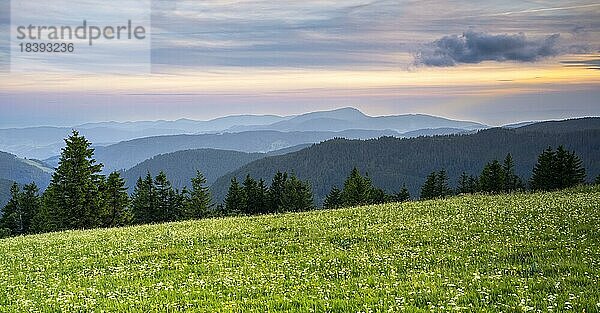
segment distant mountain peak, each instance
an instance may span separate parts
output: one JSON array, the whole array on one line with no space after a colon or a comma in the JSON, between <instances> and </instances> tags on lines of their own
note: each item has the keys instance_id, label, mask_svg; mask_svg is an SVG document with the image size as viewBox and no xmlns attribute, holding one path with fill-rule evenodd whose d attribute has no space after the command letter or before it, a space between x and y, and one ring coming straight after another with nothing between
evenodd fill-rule
<instances>
[{"instance_id":1,"label":"distant mountain peak","mask_svg":"<svg viewBox=\"0 0 600 313\"><path fill-rule=\"evenodd\" d=\"M310 112L310 113L301 114L289 120L294 122L303 121L310 119L314 119L318 118L322 119L326 118L329 119L352 120L358 120L365 119L369 117L359 110L355 108L351 107L342 108L330 110Z\"/></svg>"}]
</instances>

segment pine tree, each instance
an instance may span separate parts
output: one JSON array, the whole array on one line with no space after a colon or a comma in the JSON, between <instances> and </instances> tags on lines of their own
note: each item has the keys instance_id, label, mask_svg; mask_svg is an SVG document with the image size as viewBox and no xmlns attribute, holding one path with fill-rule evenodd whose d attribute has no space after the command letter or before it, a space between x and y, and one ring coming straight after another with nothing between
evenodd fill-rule
<instances>
[{"instance_id":1,"label":"pine tree","mask_svg":"<svg viewBox=\"0 0 600 313\"><path fill-rule=\"evenodd\" d=\"M9 201L5 206L2 211L2 215L0 219L0 228L4 229L3 233L7 236L15 236L23 234L23 210L21 206L21 197L20 188L17 183L13 183L10 189L10 193L11 197Z\"/></svg>"},{"instance_id":2,"label":"pine tree","mask_svg":"<svg viewBox=\"0 0 600 313\"><path fill-rule=\"evenodd\" d=\"M436 187L437 185L437 180L438 176L436 172L432 172L427 176L426 181L424 184L421 189L421 194L420 198L423 199L432 199L436 197L437 197Z\"/></svg>"},{"instance_id":3,"label":"pine tree","mask_svg":"<svg viewBox=\"0 0 600 313\"><path fill-rule=\"evenodd\" d=\"M35 217L40 210L41 204L41 199L39 195L39 189L35 183L33 182L24 186L21 196L21 205L23 212L22 220L23 226L23 234L29 234L34 232L33 226Z\"/></svg>"},{"instance_id":4,"label":"pine tree","mask_svg":"<svg viewBox=\"0 0 600 313\"><path fill-rule=\"evenodd\" d=\"M165 173L161 170L154 180L154 187L156 194L156 205L155 209L156 215L153 220L156 222L165 222L176 221L181 218L181 214L178 193L173 188Z\"/></svg>"},{"instance_id":5,"label":"pine tree","mask_svg":"<svg viewBox=\"0 0 600 313\"><path fill-rule=\"evenodd\" d=\"M278 171L274 176L271 184L268 190L268 213L280 213L286 210L283 203L285 191L285 187L288 179L287 173L282 173Z\"/></svg>"},{"instance_id":6,"label":"pine tree","mask_svg":"<svg viewBox=\"0 0 600 313\"><path fill-rule=\"evenodd\" d=\"M184 215L186 219L198 219L206 217L210 215L210 209L212 206L212 200L209 188L210 187L206 186L207 181L203 174L198 170L195 177L191 179L192 189L189 193L185 187L182 193L184 196L185 213Z\"/></svg>"},{"instance_id":7,"label":"pine tree","mask_svg":"<svg viewBox=\"0 0 600 313\"><path fill-rule=\"evenodd\" d=\"M53 225L53 230L93 228L101 225L102 201L100 186L103 178L100 174L103 164L96 164L96 160L93 158L94 150L86 139L74 130L71 136L65 140L66 146L62 151L58 166L53 175L48 190L48 195L45 199L44 205L49 206L50 217L49 225Z\"/></svg>"},{"instance_id":8,"label":"pine tree","mask_svg":"<svg viewBox=\"0 0 600 313\"><path fill-rule=\"evenodd\" d=\"M261 208L259 213L261 214L265 214L270 213L269 210L269 189L266 185L265 181L262 178L258 180L257 192L260 197L260 204L259 202L260 208Z\"/></svg>"},{"instance_id":9,"label":"pine tree","mask_svg":"<svg viewBox=\"0 0 600 313\"><path fill-rule=\"evenodd\" d=\"M323 208L326 209L335 209L339 208L343 206L342 191L338 188L335 185L331 190L329 194L325 197Z\"/></svg>"},{"instance_id":10,"label":"pine tree","mask_svg":"<svg viewBox=\"0 0 600 313\"><path fill-rule=\"evenodd\" d=\"M586 175L580 158L573 152L567 151L563 146L559 146L555 153L550 147L542 152L538 157L538 161L533 170L533 174L531 180L532 189L537 190L546 190L546 191L571 187L584 183Z\"/></svg>"},{"instance_id":11,"label":"pine tree","mask_svg":"<svg viewBox=\"0 0 600 313\"><path fill-rule=\"evenodd\" d=\"M31 233L41 233L53 231L59 229L58 221L56 212L54 212L55 206L49 204L56 198L53 194L53 190L47 188L39 198L39 205L38 209L34 215L32 220Z\"/></svg>"},{"instance_id":12,"label":"pine tree","mask_svg":"<svg viewBox=\"0 0 600 313\"><path fill-rule=\"evenodd\" d=\"M436 187L435 189L436 197L446 197L452 195L453 193L452 189L449 186L449 182L448 184L449 179L446 170L443 169L438 172L436 182Z\"/></svg>"},{"instance_id":13,"label":"pine tree","mask_svg":"<svg viewBox=\"0 0 600 313\"><path fill-rule=\"evenodd\" d=\"M314 208L314 200L311 186L308 182L302 181L295 176L296 175L291 175L286 183L284 197L284 206L286 209L286 211L299 212L311 210Z\"/></svg>"},{"instance_id":14,"label":"pine tree","mask_svg":"<svg viewBox=\"0 0 600 313\"><path fill-rule=\"evenodd\" d=\"M399 202L405 202L409 200L410 200L410 194L405 184L403 186L398 193L399 194L396 194L395 200Z\"/></svg>"},{"instance_id":15,"label":"pine tree","mask_svg":"<svg viewBox=\"0 0 600 313\"><path fill-rule=\"evenodd\" d=\"M491 162L487 163L482 172L480 176L480 187L481 191L485 192L494 193L498 193L503 191L505 186L504 177L505 177L503 169L501 165L496 159Z\"/></svg>"},{"instance_id":16,"label":"pine tree","mask_svg":"<svg viewBox=\"0 0 600 313\"><path fill-rule=\"evenodd\" d=\"M533 190L551 190L555 189L557 185L555 181L555 174L556 172L555 167L555 163L556 157L555 153L551 147L549 147L541 153L538 157L537 163L534 167L533 172L530 183Z\"/></svg>"},{"instance_id":17,"label":"pine tree","mask_svg":"<svg viewBox=\"0 0 600 313\"><path fill-rule=\"evenodd\" d=\"M600 185L600 174L596 177L595 182L596 185Z\"/></svg>"},{"instance_id":18,"label":"pine tree","mask_svg":"<svg viewBox=\"0 0 600 313\"><path fill-rule=\"evenodd\" d=\"M458 183L458 187L457 192L460 194L470 194L474 193L478 191L478 180L477 176L469 175L465 172L463 172L460 177Z\"/></svg>"},{"instance_id":19,"label":"pine tree","mask_svg":"<svg viewBox=\"0 0 600 313\"><path fill-rule=\"evenodd\" d=\"M438 172L433 172L428 175L424 184L421 189L421 199L430 199L451 196L453 192L449 185L448 181L449 179L446 171L442 169Z\"/></svg>"},{"instance_id":20,"label":"pine tree","mask_svg":"<svg viewBox=\"0 0 600 313\"><path fill-rule=\"evenodd\" d=\"M238 182L235 177L231 179L231 183L227 194L225 200L225 215L237 215L242 213L246 206L245 200L244 193Z\"/></svg>"},{"instance_id":21,"label":"pine tree","mask_svg":"<svg viewBox=\"0 0 600 313\"><path fill-rule=\"evenodd\" d=\"M384 190L380 188L373 187L370 192L370 199L369 204L382 204L388 202L390 197L386 194Z\"/></svg>"},{"instance_id":22,"label":"pine tree","mask_svg":"<svg viewBox=\"0 0 600 313\"><path fill-rule=\"evenodd\" d=\"M515 173L515 168L513 159L511 154L509 152L505 158L502 168L503 172L503 176L504 186L503 191L508 192L517 191L515 190L523 189L523 184L521 180Z\"/></svg>"},{"instance_id":23,"label":"pine tree","mask_svg":"<svg viewBox=\"0 0 600 313\"><path fill-rule=\"evenodd\" d=\"M461 176L459 177L457 191L458 194L465 194L470 193L468 187L469 181L469 177L466 172L462 172Z\"/></svg>"},{"instance_id":24,"label":"pine tree","mask_svg":"<svg viewBox=\"0 0 600 313\"><path fill-rule=\"evenodd\" d=\"M124 180L118 172L113 172L108 176L103 189L105 210L104 223L104 227L113 227L129 225L131 223L132 217L129 207L129 198Z\"/></svg>"},{"instance_id":25,"label":"pine tree","mask_svg":"<svg viewBox=\"0 0 600 313\"><path fill-rule=\"evenodd\" d=\"M0 229L4 229L6 236L16 236L34 233L35 229L36 216L40 213L41 202L39 194L38 195L39 190L36 184L33 182L24 186L22 192L19 186L15 182L10 189L11 198L2 210L2 214L0 214Z\"/></svg>"},{"instance_id":26,"label":"pine tree","mask_svg":"<svg viewBox=\"0 0 600 313\"><path fill-rule=\"evenodd\" d=\"M242 185L245 201L245 205L242 211L242 213L250 215L258 214L262 213L266 213L267 209L267 199L266 188L263 181L258 182L249 175L247 175Z\"/></svg>"},{"instance_id":27,"label":"pine tree","mask_svg":"<svg viewBox=\"0 0 600 313\"><path fill-rule=\"evenodd\" d=\"M342 193L342 195L344 206L354 206L368 204L372 201L372 195L371 193L373 188L370 178L362 176L356 167L355 167L344 183L344 187Z\"/></svg>"},{"instance_id":28,"label":"pine tree","mask_svg":"<svg viewBox=\"0 0 600 313\"><path fill-rule=\"evenodd\" d=\"M154 221L156 202L156 193L154 187L154 182L151 175L148 171L146 176L143 180L141 176L137 181L131 200L132 206L133 221L137 224L143 224L150 223Z\"/></svg>"},{"instance_id":29,"label":"pine tree","mask_svg":"<svg viewBox=\"0 0 600 313\"><path fill-rule=\"evenodd\" d=\"M555 179L558 183L555 187L560 189L572 187L584 183L586 175L580 158L573 152L567 151L562 145L558 147L555 156L556 156L555 167Z\"/></svg>"}]
</instances>

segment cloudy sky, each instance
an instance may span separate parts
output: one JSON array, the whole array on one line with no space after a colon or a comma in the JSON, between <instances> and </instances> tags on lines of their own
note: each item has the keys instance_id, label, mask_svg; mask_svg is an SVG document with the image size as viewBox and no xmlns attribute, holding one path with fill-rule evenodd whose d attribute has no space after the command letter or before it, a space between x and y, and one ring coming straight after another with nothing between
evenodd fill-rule
<instances>
[{"instance_id":1,"label":"cloudy sky","mask_svg":"<svg viewBox=\"0 0 600 313\"><path fill-rule=\"evenodd\" d=\"M600 115L600 1L462 1L456 0L412 1L396 0L292 1L230 0L196 1L153 0L147 7L151 18L149 58L152 66L149 73L113 73L98 63L68 58L53 60L31 57L12 61L36 65L27 71L0 71L0 127L43 125L72 125L90 121L119 120L176 119L180 118L207 119L230 114L289 114L351 106L373 115L412 113L425 113L498 125L517 121ZM48 16L65 14L41 4L27 13L33 16ZM104 12L114 12L104 1L79 1ZM2 27L1 43L11 39L8 28ZM119 18L128 17L127 4L121 2ZM127 66L131 59L102 60ZM91 19L80 12L69 19ZM6 11L6 0L0 0L0 12ZM6 26L7 18L0 16L0 26ZM6 61L7 53L0 48L0 53ZM16 2L26 0L12 0L13 16ZM135 47L119 47L131 52Z\"/></svg>"}]
</instances>

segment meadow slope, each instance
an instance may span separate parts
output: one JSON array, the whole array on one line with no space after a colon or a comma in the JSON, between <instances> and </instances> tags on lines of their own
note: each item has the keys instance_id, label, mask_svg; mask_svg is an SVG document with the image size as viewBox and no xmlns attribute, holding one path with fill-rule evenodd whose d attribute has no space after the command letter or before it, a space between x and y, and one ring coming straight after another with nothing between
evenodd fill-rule
<instances>
[{"instance_id":1,"label":"meadow slope","mask_svg":"<svg viewBox=\"0 0 600 313\"><path fill-rule=\"evenodd\" d=\"M165 311L188 310L214 312L219 311L318 311L356 312L393 311L425 312L432 311L558 311L597 312L600 308L600 188L580 188L561 192L491 196L477 195L441 200L395 204L293 214L217 219L115 229L64 232L0 240L0 312L25 311Z\"/></svg>"}]
</instances>

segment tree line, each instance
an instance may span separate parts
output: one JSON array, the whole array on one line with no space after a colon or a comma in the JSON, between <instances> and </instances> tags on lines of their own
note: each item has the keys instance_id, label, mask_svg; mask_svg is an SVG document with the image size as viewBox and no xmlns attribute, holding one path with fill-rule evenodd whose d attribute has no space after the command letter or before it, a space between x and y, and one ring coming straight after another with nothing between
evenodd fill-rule
<instances>
[{"instance_id":1,"label":"tree line","mask_svg":"<svg viewBox=\"0 0 600 313\"><path fill-rule=\"evenodd\" d=\"M527 186L520 177L515 174L515 166L511 154L507 154L502 164L497 159L487 163L484 167L479 176L471 175L463 172L458 181L458 187L454 190L450 188L446 171L442 170L430 174L421 189L421 199L441 198L456 194L467 194L479 192L490 193L507 193L529 189L535 191L552 191L576 186L584 183L586 176L582 161L574 151L567 151L563 146L559 146L555 151L552 147L548 147L538 156L537 161L533 169L531 178ZM600 184L600 175L595 180L596 184Z\"/></svg>"},{"instance_id":2,"label":"tree line","mask_svg":"<svg viewBox=\"0 0 600 313\"><path fill-rule=\"evenodd\" d=\"M268 186L263 179L256 180L249 175L240 183L236 178L231 179L228 192L222 204L214 205L204 174L198 171L191 181L191 188L184 187L180 190L173 188L165 173L161 171L155 178L148 172L146 176L137 180L133 193L129 196L124 181L119 172L113 172L106 176L101 174L103 165L95 162L92 144L74 130L65 141L66 145L61 154L59 164L47 189L41 195L35 182L21 187L15 183L10 190L11 198L3 209L0 218L0 237L66 230L168 222L219 216L248 215L306 211L315 209L313 192L310 183L285 172L276 172ZM513 158L509 153L501 164L497 159L487 163L479 176L461 174L456 191L449 187L447 171L443 170L432 172L421 189L421 199L439 198L455 194L481 192L491 193L508 192L528 189L537 190L553 190L575 186L584 182L585 172L581 160L575 153L560 146L555 150L551 148L544 150L539 156L528 186L515 174ZM329 209L360 205L408 201L411 197L405 185L395 194L388 194L382 189L374 186L367 172L364 176L355 167L344 182L342 189L334 186L326 197L323 207ZM595 182L600 185L600 175Z\"/></svg>"}]
</instances>

